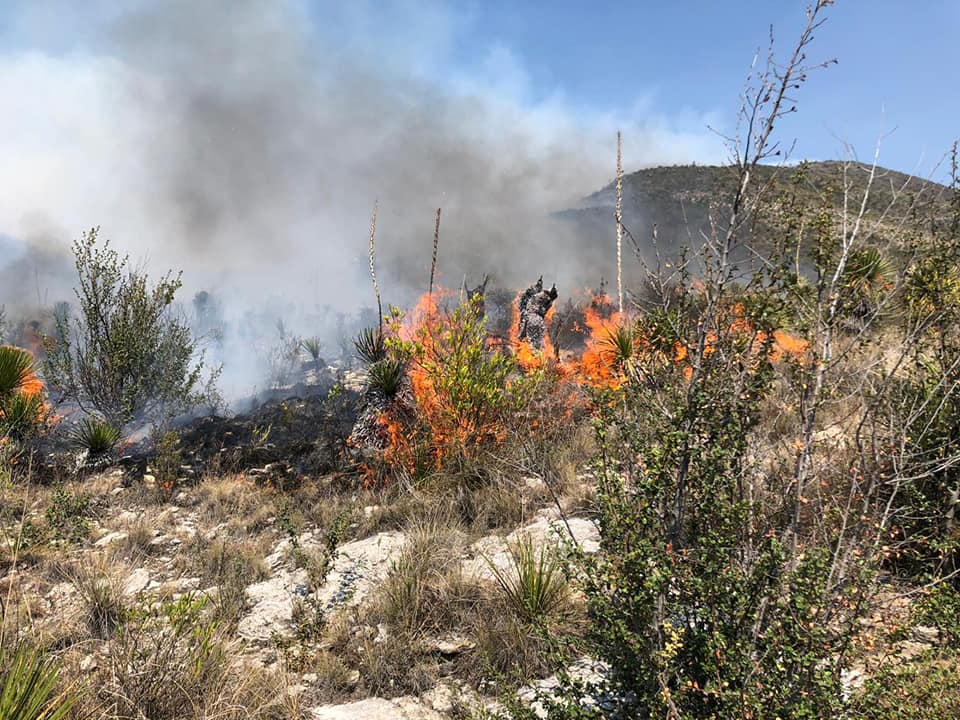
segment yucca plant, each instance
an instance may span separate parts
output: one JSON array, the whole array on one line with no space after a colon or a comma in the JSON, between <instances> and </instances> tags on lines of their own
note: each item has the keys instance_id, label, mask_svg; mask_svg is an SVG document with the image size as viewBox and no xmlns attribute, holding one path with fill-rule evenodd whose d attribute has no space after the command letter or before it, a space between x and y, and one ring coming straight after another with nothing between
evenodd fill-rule
<instances>
[{"instance_id":1,"label":"yucca plant","mask_svg":"<svg viewBox=\"0 0 960 720\"><path fill-rule=\"evenodd\" d=\"M70 433L70 437L74 445L79 449L88 451L90 455L101 455L113 450L121 438L121 430L106 421L95 417L85 417Z\"/></svg>"},{"instance_id":2,"label":"yucca plant","mask_svg":"<svg viewBox=\"0 0 960 720\"><path fill-rule=\"evenodd\" d=\"M845 285L852 291L862 294L869 294L877 291L890 282L894 274L893 266L889 259L877 248L869 247L852 252L847 263L844 273Z\"/></svg>"},{"instance_id":3,"label":"yucca plant","mask_svg":"<svg viewBox=\"0 0 960 720\"><path fill-rule=\"evenodd\" d=\"M569 598L569 585L564 575L563 565L554 548L544 545L536 549L530 536L522 536L509 546L510 564L507 568L501 568L488 558L486 560L508 605L521 620L532 625L540 624L559 613Z\"/></svg>"},{"instance_id":4,"label":"yucca plant","mask_svg":"<svg viewBox=\"0 0 960 720\"><path fill-rule=\"evenodd\" d=\"M45 407L44 399L38 394L13 393L5 397L0 396L0 435L22 436L28 434L39 425L43 418Z\"/></svg>"},{"instance_id":5,"label":"yucca plant","mask_svg":"<svg viewBox=\"0 0 960 720\"><path fill-rule=\"evenodd\" d=\"M627 370L632 362L636 353L636 336L631 327L625 325L621 325L613 329L608 329L606 338L604 338L603 343L605 354L611 366L622 371Z\"/></svg>"},{"instance_id":6,"label":"yucca plant","mask_svg":"<svg viewBox=\"0 0 960 720\"><path fill-rule=\"evenodd\" d=\"M368 372L368 381L370 389L386 398L393 398L400 389L406 372L406 365L402 360L391 357L386 357L370 365Z\"/></svg>"},{"instance_id":7,"label":"yucca plant","mask_svg":"<svg viewBox=\"0 0 960 720\"><path fill-rule=\"evenodd\" d=\"M8 658L5 669L0 674L0 719L5 720L59 720L67 716L78 698L72 687L57 691L59 669L38 650L29 647L19 641L12 657Z\"/></svg>"},{"instance_id":8,"label":"yucca plant","mask_svg":"<svg viewBox=\"0 0 960 720\"><path fill-rule=\"evenodd\" d=\"M16 393L24 389L34 377L33 366L34 361L32 355L24 349L8 345L1 345L0 350L0 398Z\"/></svg>"},{"instance_id":9,"label":"yucca plant","mask_svg":"<svg viewBox=\"0 0 960 720\"><path fill-rule=\"evenodd\" d=\"M301 348L308 353L308 354L315 363L319 362L322 345L319 338L315 337L303 338L300 343Z\"/></svg>"},{"instance_id":10,"label":"yucca plant","mask_svg":"<svg viewBox=\"0 0 960 720\"><path fill-rule=\"evenodd\" d=\"M378 329L372 328L364 328L354 341L355 350L360 359L370 366L387 358L387 350L384 336Z\"/></svg>"}]
</instances>

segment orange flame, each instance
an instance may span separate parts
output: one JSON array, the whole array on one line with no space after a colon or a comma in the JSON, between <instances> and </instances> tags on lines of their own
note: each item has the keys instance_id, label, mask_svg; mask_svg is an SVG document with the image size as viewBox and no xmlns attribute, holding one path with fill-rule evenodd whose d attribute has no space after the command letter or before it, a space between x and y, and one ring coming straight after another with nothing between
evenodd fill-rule
<instances>
[{"instance_id":1,"label":"orange flame","mask_svg":"<svg viewBox=\"0 0 960 720\"><path fill-rule=\"evenodd\" d=\"M439 288L433 294L424 294L410 312L391 320L389 334L398 341L416 348L414 359L409 363L407 371L412 390L415 413L407 406L385 409L377 419L384 447L382 457L385 462L410 469L426 460L439 466L449 452L466 452L483 443L502 443L508 432L501 418L486 417L483 412L466 417L459 413L449 397L449 389L437 388L438 359L443 357L449 331L449 315L440 308L444 299L455 299L456 294ZM569 417L585 400L576 393L570 392L570 386L618 390L631 380L630 364L656 351L652 342L639 332L631 318L622 316L604 294L596 294L583 307L584 327L575 326L575 331L583 334L584 347L578 356L569 353L561 360L547 332L542 350L535 350L528 341L519 339L519 296L514 299L508 337L504 340L486 339L485 346L490 353L512 353L519 370L527 376L543 370L562 383L552 386L554 413ZM769 360L778 361L787 356L801 356L808 351L808 343L783 331L774 331L770 344L763 332L755 331L742 306L734 306L730 332L748 333L754 338L752 351L758 358L762 348L769 348ZM692 375L690 348L682 338L675 341L664 359L672 363L689 379ZM717 339L709 336L703 353L708 356L715 351ZM556 310L552 307L545 318L548 328ZM535 421L529 426L538 433L539 425ZM632 348L624 348L624 342L632 342Z\"/></svg>"}]
</instances>

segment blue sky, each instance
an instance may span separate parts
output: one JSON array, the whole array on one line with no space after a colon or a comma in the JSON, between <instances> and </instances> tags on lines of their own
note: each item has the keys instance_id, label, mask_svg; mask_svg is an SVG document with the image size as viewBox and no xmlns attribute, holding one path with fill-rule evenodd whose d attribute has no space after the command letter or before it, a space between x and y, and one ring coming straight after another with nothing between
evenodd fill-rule
<instances>
[{"instance_id":1,"label":"blue sky","mask_svg":"<svg viewBox=\"0 0 960 720\"><path fill-rule=\"evenodd\" d=\"M745 74L757 48L764 52L771 24L781 54L788 51L804 22L804 0L686 0L679 2L526 2L486 0L479 2L434 3L417 15L368 3L363 8L374 16L361 26L369 36L379 36L383 54L409 54L442 84L458 74L503 73L510 78L511 89L532 102L559 97L582 112L627 114L653 109L677 126L702 128L703 118L730 127ZM812 60L838 59L838 64L813 74L799 96L800 112L782 127L784 140L797 138L797 157L836 158L845 155L847 142L861 159L872 157L878 138L882 137L881 162L902 171L928 173L960 133L960 103L957 42L960 37L960 3L955 0L840 0L826 11L827 19L809 53ZM313 13L320 27L331 26L342 32L340 13L315 4Z\"/></svg>"},{"instance_id":2,"label":"blue sky","mask_svg":"<svg viewBox=\"0 0 960 720\"><path fill-rule=\"evenodd\" d=\"M554 4L554 11L535 10L527 3L491 2L486 13L477 13L477 41L502 43L518 54L538 89L557 87L586 104L616 105L633 91L651 95L653 103L676 115L692 110L730 119L752 53L764 43L771 23L781 52L788 50L803 21L804 2L716 1L597 3L597 9L587 9L590 4L565 0ZM960 52L960 3L955 0L840 0L826 12L828 18L810 49L811 59L837 58L838 64L813 74L799 97L800 113L783 128L785 136L796 135L798 155L823 158L840 156L849 141L859 156L871 157L878 137L887 133L880 151L883 163L901 170L929 169L960 134Z\"/></svg>"},{"instance_id":3,"label":"blue sky","mask_svg":"<svg viewBox=\"0 0 960 720\"><path fill-rule=\"evenodd\" d=\"M483 0L357 0L348 3L292 0L315 25L316 35L366 56L383 67L427 78L440 88L482 85L529 104L561 102L569 113L625 118L646 113L679 130L702 133L705 121L729 129L745 73L756 49L764 49L771 24L780 50L786 52L803 23L806 0L707 0L614 2ZM837 58L839 64L813 74L799 98L800 113L783 125L781 138L798 140L796 157L833 158L843 155L848 142L859 157L871 157L878 137L884 136L881 162L902 171L928 172L960 134L960 93L956 92L960 6L958 0L840 0L826 11L827 20L810 51L812 60ZM98 50L104 26L130 8L163 4L143 1L71 3L58 0L2 0L11 10L0 24L0 53L29 52L59 53ZM324 51L318 50L316 62L324 62ZM230 2L219 4L229 13Z\"/></svg>"}]
</instances>

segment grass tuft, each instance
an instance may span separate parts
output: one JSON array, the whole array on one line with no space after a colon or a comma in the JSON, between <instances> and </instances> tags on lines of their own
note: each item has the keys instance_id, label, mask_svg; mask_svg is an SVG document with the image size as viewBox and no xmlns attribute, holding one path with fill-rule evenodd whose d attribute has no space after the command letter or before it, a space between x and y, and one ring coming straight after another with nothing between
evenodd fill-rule
<instances>
[{"instance_id":1,"label":"grass tuft","mask_svg":"<svg viewBox=\"0 0 960 720\"><path fill-rule=\"evenodd\" d=\"M487 557L487 562L509 606L518 618L531 625L540 625L561 612L570 598L570 588L564 574L562 562L553 548L546 545L536 549L530 536L522 536L509 547L511 563L508 568L500 568Z\"/></svg>"}]
</instances>

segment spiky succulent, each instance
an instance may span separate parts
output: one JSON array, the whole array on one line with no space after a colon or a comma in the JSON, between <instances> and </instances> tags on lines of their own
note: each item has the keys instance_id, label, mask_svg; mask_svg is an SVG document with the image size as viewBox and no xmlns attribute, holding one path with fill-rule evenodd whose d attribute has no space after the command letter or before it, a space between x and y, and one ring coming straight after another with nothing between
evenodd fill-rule
<instances>
[{"instance_id":1,"label":"spiky succulent","mask_svg":"<svg viewBox=\"0 0 960 720\"><path fill-rule=\"evenodd\" d=\"M8 345L2 345L0 349L0 397L15 393L22 389L33 376L33 357L27 350Z\"/></svg>"},{"instance_id":2,"label":"spiky succulent","mask_svg":"<svg viewBox=\"0 0 960 720\"><path fill-rule=\"evenodd\" d=\"M364 328L354 341L355 350L360 359L370 366L387 358L387 351L385 339L380 331L374 328Z\"/></svg>"},{"instance_id":3,"label":"spiky succulent","mask_svg":"<svg viewBox=\"0 0 960 720\"><path fill-rule=\"evenodd\" d=\"M385 357L370 365L368 372L368 382L371 390L386 398L393 398L400 389L406 372L406 365L402 360L392 357Z\"/></svg>"},{"instance_id":4,"label":"spiky succulent","mask_svg":"<svg viewBox=\"0 0 960 720\"><path fill-rule=\"evenodd\" d=\"M607 331L607 335L603 342L605 353L611 366L621 370L627 369L634 357L636 350L636 338L632 328L625 325L621 325Z\"/></svg>"},{"instance_id":5,"label":"spiky succulent","mask_svg":"<svg viewBox=\"0 0 960 720\"><path fill-rule=\"evenodd\" d=\"M320 358L321 348L322 346L319 338L315 337L303 338L300 343L301 348L306 351L314 362L318 362Z\"/></svg>"},{"instance_id":6,"label":"spiky succulent","mask_svg":"<svg viewBox=\"0 0 960 720\"><path fill-rule=\"evenodd\" d=\"M0 717L11 720L60 720L68 715L78 699L74 683L63 690L58 690L59 668L45 652L29 647L24 641L17 641L15 650L5 658L5 667L0 673Z\"/></svg>"},{"instance_id":7,"label":"spiky succulent","mask_svg":"<svg viewBox=\"0 0 960 720\"><path fill-rule=\"evenodd\" d=\"M892 263L879 249L870 247L861 249L851 253L844 272L844 280L847 287L856 292L866 294L880 289L892 279L894 273Z\"/></svg>"},{"instance_id":8,"label":"spiky succulent","mask_svg":"<svg viewBox=\"0 0 960 720\"><path fill-rule=\"evenodd\" d=\"M16 437L21 437L29 435L31 431L37 428L43 420L45 405L43 398L38 394L14 393L0 398L0 437L6 434Z\"/></svg>"},{"instance_id":9,"label":"spiky succulent","mask_svg":"<svg viewBox=\"0 0 960 720\"><path fill-rule=\"evenodd\" d=\"M70 436L75 446L79 449L87 450L90 455L101 455L113 450L121 438L121 431L107 421L94 417L87 417L82 420L77 427L71 431Z\"/></svg>"}]
</instances>

